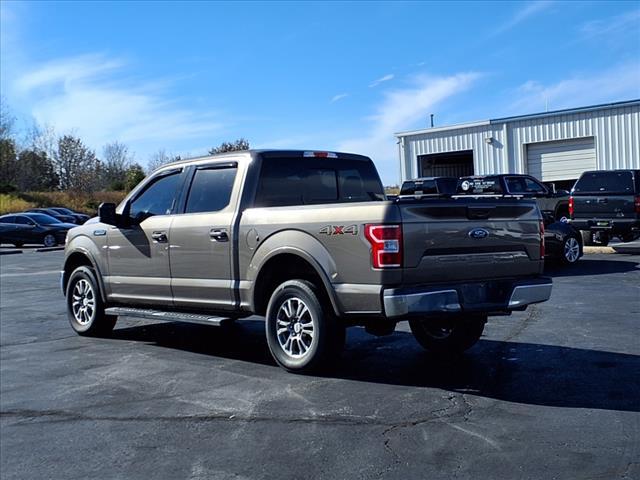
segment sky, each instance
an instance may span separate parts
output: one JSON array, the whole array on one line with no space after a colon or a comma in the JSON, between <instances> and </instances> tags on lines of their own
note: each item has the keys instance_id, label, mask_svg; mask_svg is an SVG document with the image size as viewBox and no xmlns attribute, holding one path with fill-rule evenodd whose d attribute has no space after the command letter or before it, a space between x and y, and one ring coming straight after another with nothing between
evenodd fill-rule
<instances>
[{"instance_id":1,"label":"sky","mask_svg":"<svg viewBox=\"0 0 640 480\"><path fill-rule=\"evenodd\" d=\"M106 142L125 142L142 166L158 149L188 157L206 153L209 148L244 136L254 148L292 148L346 151L365 154L374 159L385 185L398 183L399 165L396 132L427 128L432 113L437 126L640 98L640 1L574 2L546 1L518 2L149 2L22 2L3 0L0 4L0 93L23 130L34 122L77 135L100 155Z\"/></svg>"}]
</instances>

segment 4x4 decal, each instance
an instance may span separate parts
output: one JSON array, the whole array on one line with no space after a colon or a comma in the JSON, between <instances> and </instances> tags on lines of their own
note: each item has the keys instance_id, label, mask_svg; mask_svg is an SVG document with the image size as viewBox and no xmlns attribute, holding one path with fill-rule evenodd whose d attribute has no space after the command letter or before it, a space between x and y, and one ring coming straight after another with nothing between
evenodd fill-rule
<instances>
[{"instance_id":1,"label":"4x4 decal","mask_svg":"<svg viewBox=\"0 0 640 480\"><path fill-rule=\"evenodd\" d=\"M329 225L322 227L318 234L324 234L330 236L349 234L354 235L358 235L358 225L350 225L346 226L342 225Z\"/></svg>"}]
</instances>

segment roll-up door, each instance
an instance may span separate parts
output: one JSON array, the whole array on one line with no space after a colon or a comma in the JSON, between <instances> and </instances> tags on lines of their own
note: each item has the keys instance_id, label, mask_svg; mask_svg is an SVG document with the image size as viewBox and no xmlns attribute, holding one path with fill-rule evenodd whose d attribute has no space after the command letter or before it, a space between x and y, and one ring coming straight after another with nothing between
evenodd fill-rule
<instances>
[{"instance_id":1,"label":"roll-up door","mask_svg":"<svg viewBox=\"0 0 640 480\"><path fill-rule=\"evenodd\" d=\"M548 142L533 143L527 145L527 173L543 181L576 180L584 171L596 169L596 157L594 137Z\"/></svg>"}]
</instances>

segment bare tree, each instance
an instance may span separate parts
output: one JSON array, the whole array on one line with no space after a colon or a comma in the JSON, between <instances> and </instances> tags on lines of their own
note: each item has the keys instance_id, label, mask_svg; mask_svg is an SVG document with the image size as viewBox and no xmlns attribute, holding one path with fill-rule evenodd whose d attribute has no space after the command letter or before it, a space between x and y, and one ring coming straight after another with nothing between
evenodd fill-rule
<instances>
[{"instance_id":1,"label":"bare tree","mask_svg":"<svg viewBox=\"0 0 640 480\"><path fill-rule=\"evenodd\" d=\"M220 146L209 149L209 154L212 155L220 153L235 151L241 151L250 149L250 145L248 140L244 138L241 138L233 142L223 142Z\"/></svg>"},{"instance_id":2,"label":"bare tree","mask_svg":"<svg viewBox=\"0 0 640 480\"><path fill-rule=\"evenodd\" d=\"M12 113L5 100L4 97L0 97L0 140L4 140L13 138L14 133L13 128L15 124L15 118Z\"/></svg>"},{"instance_id":3,"label":"bare tree","mask_svg":"<svg viewBox=\"0 0 640 480\"><path fill-rule=\"evenodd\" d=\"M161 149L151 155L147 163L147 171L151 172L164 165L171 162L178 161L181 159L180 155L173 155L167 152L163 149Z\"/></svg>"},{"instance_id":4,"label":"bare tree","mask_svg":"<svg viewBox=\"0 0 640 480\"><path fill-rule=\"evenodd\" d=\"M103 171L103 183L109 188L115 190L124 190L126 185L127 175L127 171L133 162L133 155L130 154L128 148L125 144L115 141L104 146L103 151L102 165Z\"/></svg>"}]
</instances>

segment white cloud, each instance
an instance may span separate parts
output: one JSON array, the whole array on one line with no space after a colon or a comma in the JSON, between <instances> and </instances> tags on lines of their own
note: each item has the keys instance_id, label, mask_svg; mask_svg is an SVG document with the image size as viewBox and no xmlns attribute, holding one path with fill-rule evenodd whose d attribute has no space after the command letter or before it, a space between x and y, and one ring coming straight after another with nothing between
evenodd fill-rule
<instances>
[{"instance_id":1,"label":"white cloud","mask_svg":"<svg viewBox=\"0 0 640 480\"><path fill-rule=\"evenodd\" d=\"M580 29L584 36L588 38L622 32L629 30L633 30L637 38L640 27L640 8L626 12L623 14L603 19L596 20L585 23Z\"/></svg>"},{"instance_id":2,"label":"white cloud","mask_svg":"<svg viewBox=\"0 0 640 480\"><path fill-rule=\"evenodd\" d=\"M341 93L341 94L334 95L330 101L330 103L333 103L345 98L349 96L348 95L347 93Z\"/></svg>"},{"instance_id":3,"label":"white cloud","mask_svg":"<svg viewBox=\"0 0 640 480\"><path fill-rule=\"evenodd\" d=\"M135 150L137 145L157 145L150 150L163 146L166 142L213 136L221 130L222 126L211 114L201 114L191 109L179 106L175 101L168 100L168 92L161 85L162 79L146 83L128 79L126 62L121 59L92 54L54 60L14 72L10 88L15 96L27 106L38 123L54 125L59 132L73 131L93 148L98 149L109 141L117 140L130 143Z\"/></svg>"},{"instance_id":4,"label":"white cloud","mask_svg":"<svg viewBox=\"0 0 640 480\"><path fill-rule=\"evenodd\" d=\"M546 85L534 80L527 81L518 88L515 94L519 98L511 104L510 110L519 113L528 113L544 111L546 106L551 110L576 107L613 101L619 101L640 98L640 63L637 62L616 67L597 74L581 73L560 81Z\"/></svg>"},{"instance_id":5,"label":"white cloud","mask_svg":"<svg viewBox=\"0 0 640 480\"><path fill-rule=\"evenodd\" d=\"M370 117L371 125L369 132L358 138L349 139L340 143L338 150L342 151L364 153L374 159L385 183L398 181L398 154L393 133L413 127L422 119L425 125L428 115L437 104L471 87L480 75L476 73L462 73L453 76L443 77L417 76L413 80L411 88L393 90L385 92L383 101L379 104L374 115Z\"/></svg>"},{"instance_id":6,"label":"white cloud","mask_svg":"<svg viewBox=\"0 0 640 480\"><path fill-rule=\"evenodd\" d=\"M375 87L381 83L389 81L393 79L394 78L394 74L388 74L372 82L369 86L371 88Z\"/></svg>"},{"instance_id":7,"label":"white cloud","mask_svg":"<svg viewBox=\"0 0 640 480\"><path fill-rule=\"evenodd\" d=\"M553 2L548 0L541 0L527 3L517 11L505 22L503 24L498 26L493 30L492 35L497 35L511 29L531 17L551 6Z\"/></svg>"}]
</instances>

